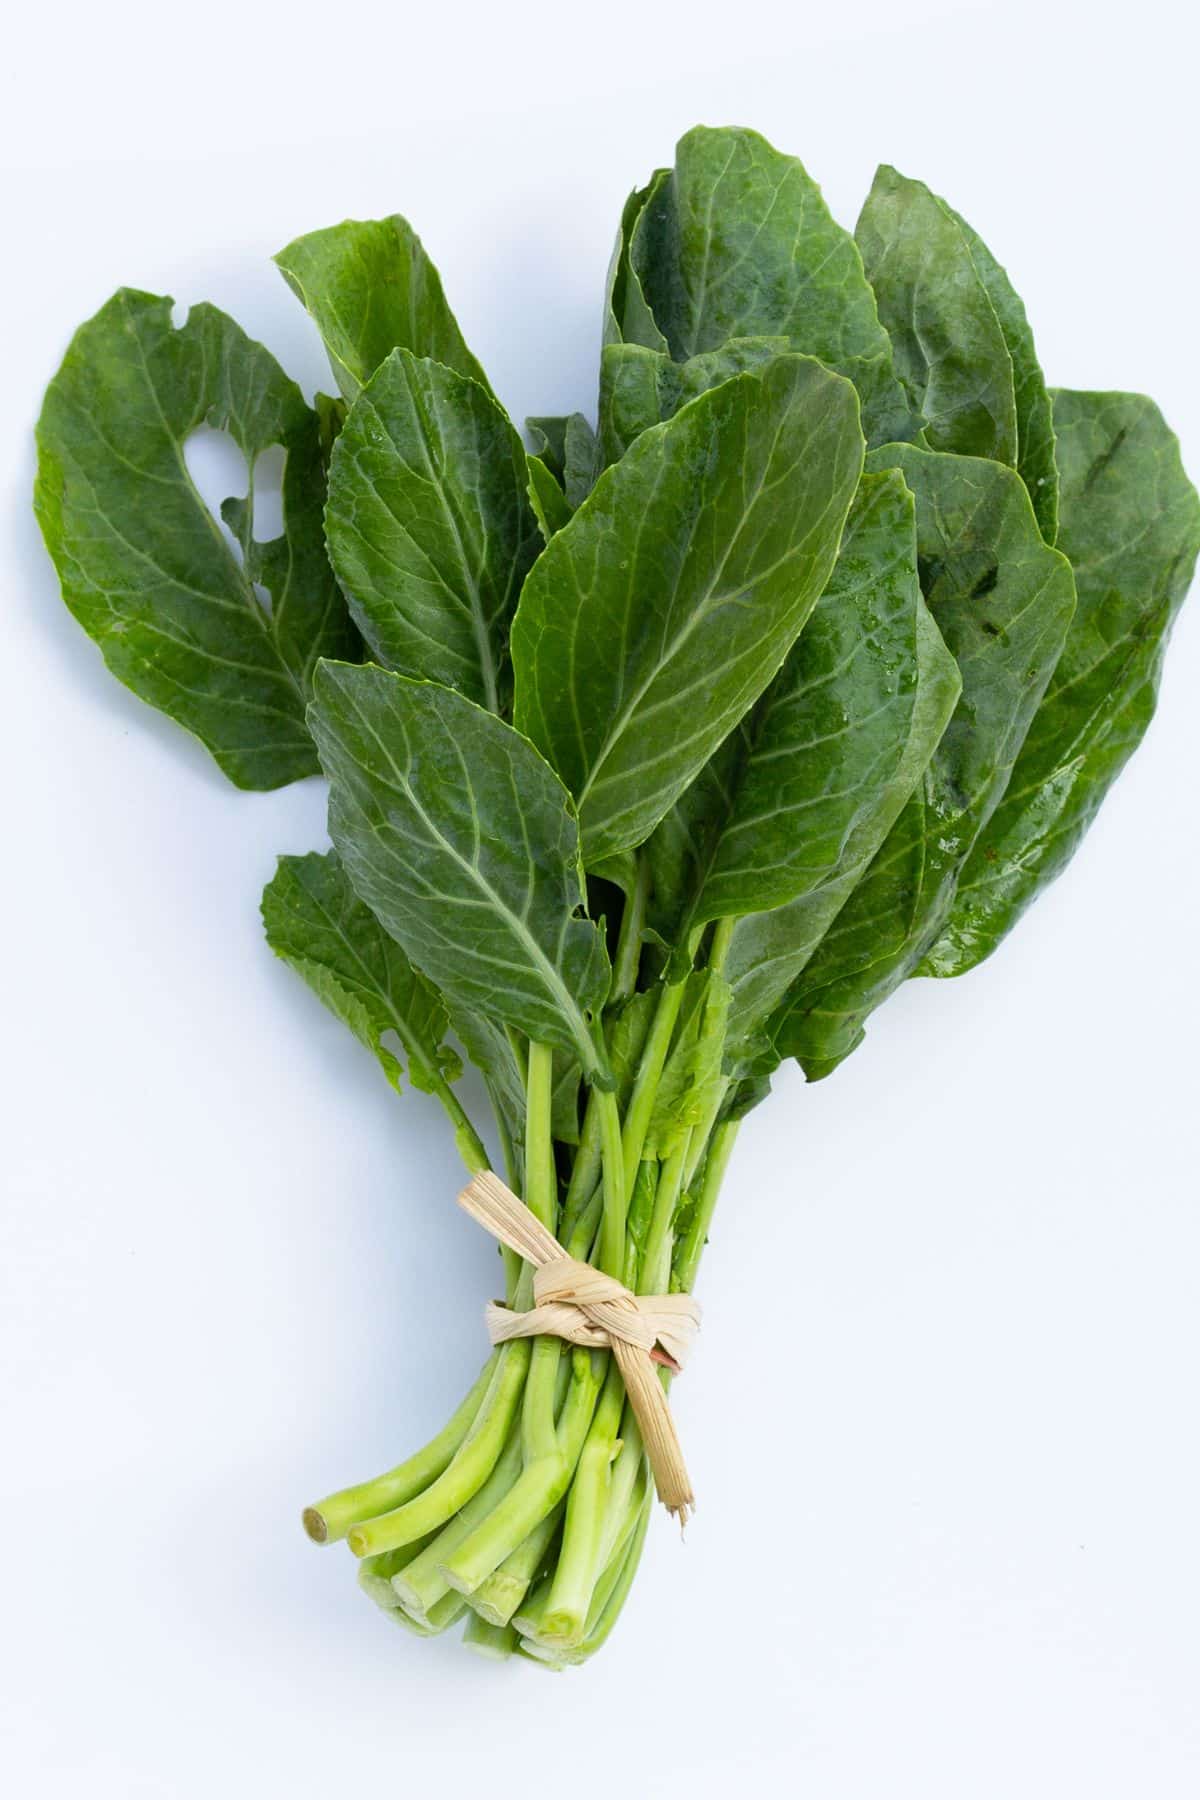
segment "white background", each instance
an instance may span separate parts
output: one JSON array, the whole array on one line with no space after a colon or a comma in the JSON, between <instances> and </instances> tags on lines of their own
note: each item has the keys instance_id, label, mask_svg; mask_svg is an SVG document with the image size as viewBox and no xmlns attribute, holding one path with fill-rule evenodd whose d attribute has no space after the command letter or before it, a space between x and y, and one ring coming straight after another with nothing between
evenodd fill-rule
<instances>
[{"instance_id":1,"label":"white background","mask_svg":"<svg viewBox=\"0 0 1200 1800\"><path fill-rule=\"evenodd\" d=\"M469 339L514 413L591 409L603 271L622 200L693 122L753 124L806 162L847 224L881 158L931 182L980 228L1024 293L1053 380L1153 392L1200 473L1196 319L1196 38L1182 7L861 0L852 5L661 3L405 6L88 3L22 7L6 28L1 726L4 735L2 1489L4 1775L21 1796L176 1797L505 1792L810 1794L824 1800L1187 1797L1200 1790L1200 1229L1195 1178L1200 600L1180 622L1156 724L1073 866L991 963L960 984L913 983L875 1019L866 1046L832 1082L808 1090L793 1070L745 1131L701 1281L707 1328L676 1405L702 1504L684 1546L657 1520L630 1606L603 1658L560 1678L404 1638L357 1595L347 1554L306 1544L297 1513L318 1492L389 1463L438 1425L479 1362L492 1254L451 1202L459 1172L431 1102L392 1096L371 1061L260 943L256 899L276 855L324 841L318 783L261 798L235 794L196 746L117 687L62 607L27 508L36 405L74 326L122 282L226 306L310 388L327 380L314 334L267 259L291 235L341 218L404 210L426 238Z\"/></svg>"}]
</instances>

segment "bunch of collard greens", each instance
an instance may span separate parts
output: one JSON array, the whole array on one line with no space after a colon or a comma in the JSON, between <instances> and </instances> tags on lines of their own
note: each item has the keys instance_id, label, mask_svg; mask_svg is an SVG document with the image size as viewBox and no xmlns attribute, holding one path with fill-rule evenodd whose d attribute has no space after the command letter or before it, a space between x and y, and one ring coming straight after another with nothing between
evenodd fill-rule
<instances>
[{"instance_id":1,"label":"bunch of collard greens","mask_svg":"<svg viewBox=\"0 0 1200 1800\"><path fill-rule=\"evenodd\" d=\"M266 350L208 305L173 326L170 300L123 289L78 331L44 400L35 506L69 606L121 681L197 735L235 786L263 790L323 771L330 785L330 851L282 859L262 901L268 941L376 1056L388 1079L438 1096L473 1172L488 1156L454 1089L461 1049L483 1074L510 1182L566 1245L644 1293L691 1287L737 1127L785 1057L823 1078L861 1042L868 1016L909 976L960 974L985 958L1068 860L1151 718L1167 639L1200 546L1200 507L1157 407L1140 396L1047 389L1021 301L972 227L922 184L881 168L852 236L836 224L804 168L748 130L693 130L625 208L608 279L596 428L580 415L531 420L528 451L455 324L436 271L406 221L349 222L295 241L276 260L323 337L341 395L309 405ZM641 1442L608 1355L541 1338L503 1345L442 1433L400 1467L307 1510L312 1536L350 1539L364 1586L400 1624L430 1634L465 1616L471 1643L558 1666L586 1659L610 1633L636 1569L653 1495ZM226 430L246 456L250 490L210 516L189 477L183 446L202 424ZM255 538L253 471L268 447L284 449L282 536ZM529 1305L529 1273L510 1257L508 1301Z\"/></svg>"}]
</instances>

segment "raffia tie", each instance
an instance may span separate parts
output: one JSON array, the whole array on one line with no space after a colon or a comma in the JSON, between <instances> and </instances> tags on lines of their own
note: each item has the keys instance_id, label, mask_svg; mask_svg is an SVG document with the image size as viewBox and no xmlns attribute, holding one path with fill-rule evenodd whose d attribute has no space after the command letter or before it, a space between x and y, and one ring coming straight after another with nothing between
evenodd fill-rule
<instances>
[{"instance_id":1,"label":"raffia tie","mask_svg":"<svg viewBox=\"0 0 1200 1800\"><path fill-rule=\"evenodd\" d=\"M497 1302L488 1303L484 1319L493 1345L518 1337L552 1335L589 1348L612 1349L643 1439L659 1498L684 1523L694 1506L694 1497L676 1430L656 1364L680 1371L699 1328L700 1308L690 1294L636 1295L613 1277L568 1255L552 1234L493 1172L478 1174L458 1196L458 1202L488 1233L534 1266L534 1307L518 1313Z\"/></svg>"}]
</instances>

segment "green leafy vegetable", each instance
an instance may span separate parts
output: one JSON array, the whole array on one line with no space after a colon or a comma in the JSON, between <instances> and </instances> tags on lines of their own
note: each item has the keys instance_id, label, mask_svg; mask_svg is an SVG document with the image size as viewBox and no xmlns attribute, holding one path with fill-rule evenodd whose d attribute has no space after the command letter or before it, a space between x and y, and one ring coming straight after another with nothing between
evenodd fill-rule
<instances>
[{"instance_id":1,"label":"green leafy vegetable","mask_svg":"<svg viewBox=\"0 0 1200 1800\"><path fill-rule=\"evenodd\" d=\"M330 555L364 638L380 661L402 673L452 686L495 712L508 703L507 640L518 593L543 539L529 498L529 461L515 429L487 390L437 363L396 349L359 393L333 450L326 517Z\"/></svg>"},{"instance_id":2,"label":"green leafy vegetable","mask_svg":"<svg viewBox=\"0 0 1200 1800\"><path fill-rule=\"evenodd\" d=\"M419 975L352 888L335 852L280 858L277 874L264 892L262 910L268 943L375 1055L393 1087L400 1088L401 1062L383 1039L393 1032L404 1052L412 1085L433 1093L446 1073L458 1073L458 1060L443 1042L448 1024L445 1006L437 990Z\"/></svg>"},{"instance_id":3,"label":"green leafy vegetable","mask_svg":"<svg viewBox=\"0 0 1200 1800\"><path fill-rule=\"evenodd\" d=\"M893 346L896 367L911 405L924 421L923 440L936 450L987 457L1016 466L1018 433L1013 364L1003 330L959 222L923 183L908 180L886 165L879 170L856 227L857 242Z\"/></svg>"},{"instance_id":4,"label":"green leafy vegetable","mask_svg":"<svg viewBox=\"0 0 1200 1800\"><path fill-rule=\"evenodd\" d=\"M328 565L320 526L324 487L319 421L271 356L214 307L196 306L180 330L171 325L171 300L123 289L77 332L45 399L38 431L37 514L68 604L120 681L196 735L237 787L267 790L315 772L318 764L303 718L315 666L321 656L353 657L358 642ZM248 496L226 500L221 512L238 545L225 536L197 493L182 453L189 438L204 424L227 431L247 460ZM253 536L253 481L257 458L274 444L286 450L283 538L262 544Z\"/></svg>"},{"instance_id":5,"label":"green leafy vegetable","mask_svg":"<svg viewBox=\"0 0 1200 1800\"><path fill-rule=\"evenodd\" d=\"M409 223L397 215L378 221L352 221L296 239L275 257L277 266L318 327L341 392L350 402L393 350L401 347L487 386L486 376L468 348L445 298L440 276Z\"/></svg>"},{"instance_id":6,"label":"green leafy vegetable","mask_svg":"<svg viewBox=\"0 0 1200 1800\"><path fill-rule=\"evenodd\" d=\"M584 900L577 824L570 796L526 739L495 717L446 688L367 668L325 662L319 671L311 723L324 770L331 782L330 831L354 886L419 968L462 1006L477 1006L536 1039L575 1052L592 1075L605 1069L585 1016L602 1005L608 986L608 960L594 925L578 915Z\"/></svg>"},{"instance_id":7,"label":"green leafy vegetable","mask_svg":"<svg viewBox=\"0 0 1200 1800\"><path fill-rule=\"evenodd\" d=\"M529 575L512 630L516 721L557 769L578 802L585 855L590 865L642 841L773 675L810 612L828 575L861 466L862 444L853 390L813 361L785 356L757 376L744 375L702 395L668 423L644 434L549 544Z\"/></svg>"},{"instance_id":8,"label":"green leafy vegetable","mask_svg":"<svg viewBox=\"0 0 1200 1800\"><path fill-rule=\"evenodd\" d=\"M268 942L377 1059L394 1089L406 1079L441 1102L468 1171L489 1168L453 1039L482 1079L508 1180L567 1252L644 1295L691 1291L738 1131L787 1056L819 1080L857 1047L872 1011L912 974L961 974L989 953L1069 858L1152 716L1165 645L1200 550L1200 506L1163 419L1148 399L1047 390L1024 309L1001 265L962 217L920 183L880 169L854 238L834 221L804 168L747 130L696 130L626 203L607 279L596 428L580 413L530 418L527 452L468 350L420 242L402 219L344 224L295 241L278 260L324 337L344 398L307 405L267 353L209 307L173 329L169 302L123 291L79 332L49 390L39 430L38 514L68 603L126 685L200 736L235 783L264 788L322 768L329 780L331 853L283 858L262 899ZM609 1638L641 1556L656 1475L616 1357L548 1334L499 1346L444 1429L402 1464L305 1510L311 1537L349 1540L371 1598L419 1637L466 1618L468 1643L560 1667L584 1662ZM248 460L247 492L210 517L186 472L186 439L204 423L228 430ZM253 536L255 461L270 445L284 448L284 536L266 545ZM536 1298L530 1269L506 1251L506 1304L521 1312ZM685 1514L692 1500L676 1467L662 1497Z\"/></svg>"},{"instance_id":9,"label":"green leafy vegetable","mask_svg":"<svg viewBox=\"0 0 1200 1800\"><path fill-rule=\"evenodd\" d=\"M1000 798L1062 649L1076 600L1069 563L1041 539L1025 488L1013 473L997 463L900 446L872 454L873 466L898 466L916 496L918 553L923 592L939 631L959 665L963 685L954 714L934 750L921 782L859 885L807 965L772 1035L784 1054L797 1056L811 1078L827 1074L861 1041L865 1018L918 964L948 917L959 873Z\"/></svg>"},{"instance_id":10,"label":"green leafy vegetable","mask_svg":"<svg viewBox=\"0 0 1200 1800\"><path fill-rule=\"evenodd\" d=\"M1152 717L1169 631L1190 584L1200 545L1200 503L1181 466L1178 445L1153 403L1135 395L1059 392L1053 398L1063 476L1060 546L1072 562L1078 595L1077 612L1047 693L1035 717L1007 789L965 867L945 930L926 958L925 973L960 974L988 956L1030 903L1070 860L1109 788L1141 740Z\"/></svg>"}]
</instances>

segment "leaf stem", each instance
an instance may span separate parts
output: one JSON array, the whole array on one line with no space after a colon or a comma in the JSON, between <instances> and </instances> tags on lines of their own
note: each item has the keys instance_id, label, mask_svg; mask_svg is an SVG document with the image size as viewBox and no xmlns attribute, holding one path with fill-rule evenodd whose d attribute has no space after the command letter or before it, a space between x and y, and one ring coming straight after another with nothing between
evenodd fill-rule
<instances>
[{"instance_id":1,"label":"leaf stem","mask_svg":"<svg viewBox=\"0 0 1200 1800\"><path fill-rule=\"evenodd\" d=\"M625 1187L627 1192L631 1192L641 1158L658 1088L686 986L685 979L664 986L646 1040L626 1115L623 1136L623 1152Z\"/></svg>"},{"instance_id":2,"label":"leaf stem","mask_svg":"<svg viewBox=\"0 0 1200 1800\"><path fill-rule=\"evenodd\" d=\"M635 992L642 945L642 936L650 884L649 860L639 854L635 858L635 879L632 891L626 898L615 957L608 1005L615 1005L627 999Z\"/></svg>"},{"instance_id":3,"label":"leaf stem","mask_svg":"<svg viewBox=\"0 0 1200 1800\"><path fill-rule=\"evenodd\" d=\"M727 1120L717 1126L713 1134L705 1164L701 1191L691 1223L675 1260L674 1284L679 1291L691 1291L724 1176L740 1124L740 1120Z\"/></svg>"}]
</instances>

